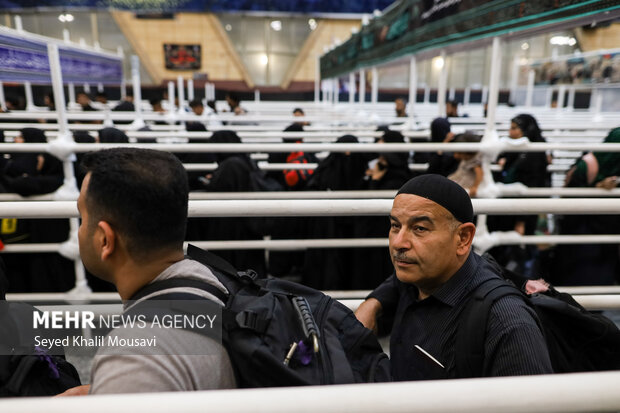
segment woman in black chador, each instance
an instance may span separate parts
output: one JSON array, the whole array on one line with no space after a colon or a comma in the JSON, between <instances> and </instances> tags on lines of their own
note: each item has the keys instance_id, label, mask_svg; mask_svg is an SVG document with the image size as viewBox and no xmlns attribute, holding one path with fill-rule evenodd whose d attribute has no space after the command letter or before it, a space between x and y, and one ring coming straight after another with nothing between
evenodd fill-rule
<instances>
[{"instance_id":1,"label":"woman in black chador","mask_svg":"<svg viewBox=\"0 0 620 413\"><path fill-rule=\"evenodd\" d=\"M218 166L214 173L206 175L204 190L211 192L245 192L252 191L250 174L258 168L246 153L238 152L214 152ZM266 229L265 220L259 217L243 218L235 217L233 218L210 218L202 220L191 219L188 224L188 240L202 239L202 237L194 238L198 229L198 236L203 233L207 240L258 240L262 238ZM241 270L252 269L261 274L265 273L264 251L260 250L242 250L236 249L216 251L218 255L230 262L235 267ZM223 130L214 132L208 143L228 143L241 144L241 140L235 132ZM198 222L199 228L192 228Z\"/></svg>"},{"instance_id":2,"label":"woman in black chador","mask_svg":"<svg viewBox=\"0 0 620 413\"><path fill-rule=\"evenodd\" d=\"M66 291L74 285L74 263L56 253L35 253L23 254L4 254L12 292L53 292ZM47 153L11 153L1 159L0 182L2 186L1 192L17 193L23 196L31 196L52 193L62 185L64 178L62 161ZM1 236L4 243L59 243L67 240L69 233L69 223L67 219L24 219L2 218ZM47 143L44 131L36 128L24 128L15 139L15 143Z\"/></svg>"},{"instance_id":3,"label":"woman in black chador","mask_svg":"<svg viewBox=\"0 0 620 413\"><path fill-rule=\"evenodd\" d=\"M350 267L353 270L349 276L351 289L373 289L394 272L387 246L374 248L359 248L355 250L354 258ZM414 175L411 171L408 164L409 152L390 152L386 151L380 153L376 163L366 171L367 179L366 188L372 190L397 190ZM387 216L367 216L356 219L355 232L355 238L386 238L389 230L389 221ZM404 136L398 131L387 131L379 141L387 146L391 143L404 143Z\"/></svg>"},{"instance_id":4,"label":"woman in black chador","mask_svg":"<svg viewBox=\"0 0 620 413\"><path fill-rule=\"evenodd\" d=\"M311 249L306 250L303 274L303 283L312 287L322 289L344 289L349 288L351 270L350 266L353 255L353 249L349 248ZM358 190L362 188L364 175L367 168L367 155L357 152L333 152L320 163L307 186L307 190ZM306 219L307 238L321 239L330 238L353 238L357 221L355 217L319 217ZM351 135L346 135L339 138L336 142L349 144L358 143L358 139Z\"/></svg>"}]
</instances>

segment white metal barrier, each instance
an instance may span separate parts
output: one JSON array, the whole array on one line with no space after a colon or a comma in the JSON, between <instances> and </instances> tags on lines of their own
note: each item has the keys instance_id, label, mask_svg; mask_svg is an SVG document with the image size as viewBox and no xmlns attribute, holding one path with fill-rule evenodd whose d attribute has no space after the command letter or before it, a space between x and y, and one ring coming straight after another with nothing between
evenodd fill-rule
<instances>
[{"instance_id":1,"label":"white metal barrier","mask_svg":"<svg viewBox=\"0 0 620 413\"><path fill-rule=\"evenodd\" d=\"M287 200L189 200L189 217L280 216L354 216L372 215L387 216L391 208L392 201L388 199L346 200ZM472 199L475 214L506 215L518 215L537 214L543 212L557 214L582 214L587 215L598 214L617 215L620 210L620 199L582 199L577 203L571 199ZM0 216L20 218L78 218L76 203L71 201L42 201L40 202L0 202Z\"/></svg>"},{"instance_id":2,"label":"white metal barrier","mask_svg":"<svg viewBox=\"0 0 620 413\"><path fill-rule=\"evenodd\" d=\"M610 412L620 410L620 394L617 390L617 385L620 381L620 372L600 372L514 377L430 381L282 388L248 389L169 393L156 393L104 396L87 396L49 399L45 398L11 399L0 402L4 411L15 413L42 411L49 413L65 413L71 411L86 411L96 413L147 411L151 413L169 413L171 409L188 413L209 411L274 413L283 412L334 413L346 411L359 413L436 412L487 413L555 412L559 413L578 412Z\"/></svg>"}]
</instances>

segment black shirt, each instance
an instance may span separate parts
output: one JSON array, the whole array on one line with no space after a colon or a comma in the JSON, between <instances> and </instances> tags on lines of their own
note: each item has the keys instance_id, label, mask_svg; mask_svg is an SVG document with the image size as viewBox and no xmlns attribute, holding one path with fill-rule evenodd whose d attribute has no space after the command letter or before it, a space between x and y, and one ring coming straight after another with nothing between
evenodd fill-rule
<instances>
[{"instance_id":1,"label":"black shirt","mask_svg":"<svg viewBox=\"0 0 620 413\"><path fill-rule=\"evenodd\" d=\"M456 378L455 365L455 339L460 320L459 316L467 303L469 293L487 279L498 277L491 266L477 254L471 252L467 260L448 282L424 300L418 300L418 290L414 285L402 283L393 274L369 296L379 300L386 315L394 314L390 346L393 380L415 380ZM483 377L553 373L544 338L538 326L535 313L520 297L507 296L500 299L493 305L488 321L485 342L485 356L483 364ZM437 363L414 346L417 345L433 357ZM470 332L474 334L485 334L485 332Z\"/></svg>"}]
</instances>

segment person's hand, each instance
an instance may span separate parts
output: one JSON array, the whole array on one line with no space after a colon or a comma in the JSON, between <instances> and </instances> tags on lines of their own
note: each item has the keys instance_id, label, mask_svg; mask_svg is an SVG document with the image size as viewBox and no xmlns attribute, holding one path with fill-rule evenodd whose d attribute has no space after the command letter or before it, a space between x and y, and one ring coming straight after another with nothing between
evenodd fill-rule
<instances>
[{"instance_id":1,"label":"person's hand","mask_svg":"<svg viewBox=\"0 0 620 413\"><path fill-rule=\"evenodd\" d=\"M596 184L596 187L610 190L616 187L617 183L617 177L615 176L611 176L605 178L601 181Z\"/></svg>"},{"instance_id":2,"label":"person's hand","mask_svg":"<svg viewBox=\"0 0 620 413\"><path fill-rule=\"evenodd\" d=\"M536 293L544 293L548 291L549 289L549 284L545 280L541 278L542 279L532 280L528 280L526 283L525 287L526 293L530 295Z\"/></svg>"},{"instance_id":3,"label":"person's hand","mask_svg":"<svg viewBox=\"0 0 620 413\"><path fill-rule=\"evenodd\" d=\"M54 397L80 396L88 395L89 393L90 388L90 384L86 385L83 385L74 387L67 390L66 391L55 396Z\"/></svg>"},{"instance_id":4,"label":"person's hand","mask_svg":"<svg viewBox=\"0 0 620 413\"><path fill-rule=\"evenodd\" d=\"M373 298L369 298L360 304L359 308L355 311L355 315L360 322L367 328L371 330L376 334L377 332L377 318L380 313L382 308L381 303L377 299Z\"/></svg>"},{"instance_id":5,"label":"person's hand","mask_svg":"<svg viewBox=\"0 0 620 413\"><path fill-rule=\"evenodd\" d=\"M379 160L381 161L375 163L374 167L370 170L370 175L372 180L381 180L386 173L388 169L388 165L383 161Z\"/></svg>"},{"instance_id":6,"label":"person's hand","mask_svg":"<svg viewBox=\"0 0 620 413\"><path fill-rule=\"evenodd\" d=\"M452 142L455 136L456 135L452 132L448 132L445 137L443 141L445 143L447 143Z\"/></svg>"}]
</instances>

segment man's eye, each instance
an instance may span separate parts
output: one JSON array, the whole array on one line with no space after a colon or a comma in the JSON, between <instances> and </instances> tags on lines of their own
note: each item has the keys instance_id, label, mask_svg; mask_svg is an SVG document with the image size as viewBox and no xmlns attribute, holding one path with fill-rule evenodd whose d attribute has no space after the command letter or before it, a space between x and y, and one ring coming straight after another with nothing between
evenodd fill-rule
<instances>
[{"instance_id":1,"label":"man's eye","mask_svg":"<svg viewBox=\"0 0 620 413\"><path fill-rule=\"evenodd\" d=\"M422 232L427 231L427 228L426 228L418 225L414 225L416 226L413 226L413 230L417 232Z\"/></svg>"}]
</instances>

